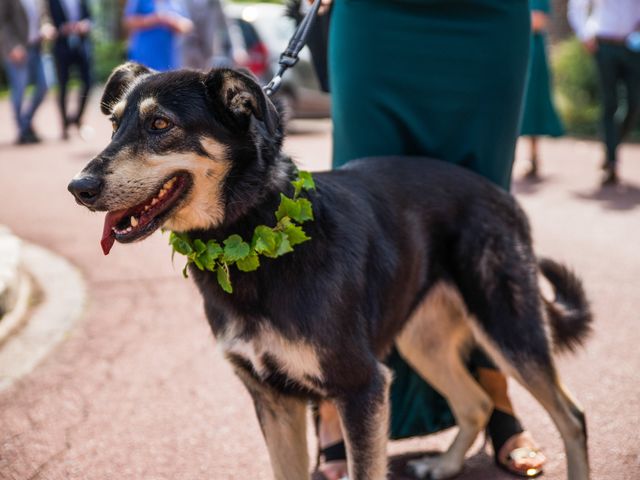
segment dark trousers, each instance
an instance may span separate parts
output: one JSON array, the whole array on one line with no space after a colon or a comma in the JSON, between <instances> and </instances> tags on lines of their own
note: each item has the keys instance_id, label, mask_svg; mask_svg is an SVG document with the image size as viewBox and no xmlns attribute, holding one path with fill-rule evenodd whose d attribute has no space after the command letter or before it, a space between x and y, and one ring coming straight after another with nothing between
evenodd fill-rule
<instances>
[{"instance_id":1,"label":"dark trousers","mask_svg":"<svg viewBox=\"0 0 640 480\"><path fill-rule=\"evenodd\" d=\"M598 48L596 59L599 72L602 101L602 123L606 153L606 161L611 165L615 165L617 158L616 152L619 144L631 130L640 114L640 52L632 52L623 45L600 42ZM615 116L620 104L620 96L621 90L626 98L626 116L619 122ZM622 91L619 87L623 87Z\"/></svg>"},{"instance_id":2,"label":"dark trousers","mask_svg":"<svg viewBox=\"0 0 640 480\"><path fill-rule=\"evenodd\" d=\"M54 51L59 90L58 95L58 100L64 131L72 123L80 124L81 120L87 101L92 79L91 76L91 65L90 46L88 41L84 40L80 40L76 45L70 46L66 44L62 45L57 45ZM76 115L70 116L67 111L67 90L72 68L76 68L82 84L79 94L78 105Z\"/></svg>"}]
</instances>

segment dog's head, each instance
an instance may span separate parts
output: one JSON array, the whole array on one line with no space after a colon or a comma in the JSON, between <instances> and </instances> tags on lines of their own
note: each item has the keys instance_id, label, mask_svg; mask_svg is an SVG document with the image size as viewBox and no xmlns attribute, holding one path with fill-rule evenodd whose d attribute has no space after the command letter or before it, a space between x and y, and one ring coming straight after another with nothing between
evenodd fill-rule
<instances>
[{"instance_id":1,"label":"dog's head","mask_svg":"<svg viewBox=\"0 0 640 480\"><path fill-rule=\"evenodd\" d=\"M143 239L162 226L177 231L216 228L229 216L234 193L246 199L256 195L274 176L273 170L282 142L282 127L275 107L252 78L233 70L219 69L208 72L184 71L157 73L137 64L129 63L116 69L109 78L102 97L101 110L112 121L113 133L110 144L85 167L71 182L68 187L79 203L94 211L107 211L101 244L106 255L115 241L127 243ZM241 188L237 185L243 179L250 184Z\"/></svg>"}]
</instances>

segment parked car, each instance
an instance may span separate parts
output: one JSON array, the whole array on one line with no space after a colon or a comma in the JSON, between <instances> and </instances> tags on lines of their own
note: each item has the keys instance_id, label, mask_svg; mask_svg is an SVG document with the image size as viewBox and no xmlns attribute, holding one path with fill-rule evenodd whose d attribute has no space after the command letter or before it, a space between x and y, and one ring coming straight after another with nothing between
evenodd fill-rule
<instances>
[{"instance_id":1,"label":"parked car","mask_svg":"<svg viewBox=\"0 0 640 480\"><path fill-rule=\"evenodd\" d=\"M279 56L285 49L295 29L295 20L285 16L285 11L283 5L250 3L235 4L230 3L225 6L225 11L228 17L231 40L237 65L248 69L259 78L263 85L267 84L278 69ZM300 53L300 61L292 68L288 69L283 78L282 86L276 95L283 103L289 117L298 118L321 118L330 116L330 95L322 91L314 70L309 50L305 47Z\"/></svg>"}]
</instances>

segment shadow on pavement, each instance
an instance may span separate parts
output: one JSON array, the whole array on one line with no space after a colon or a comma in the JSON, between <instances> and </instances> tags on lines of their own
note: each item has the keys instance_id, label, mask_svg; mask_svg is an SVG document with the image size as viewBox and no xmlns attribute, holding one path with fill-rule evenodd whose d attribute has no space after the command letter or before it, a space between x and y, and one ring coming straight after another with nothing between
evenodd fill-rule
<instances>
[{"instance_id":1,"label":"shadow on pavement","mask_svg":"<svg viewBox=\"0 0 640 480\"><path fill-rule=\"evenodd\" d=\"M18 145L17 145L15 141L4 141L0 142L0 151L5 150L13 149L15 148L22 147ZM22 146L23 149L24 148L29 148L26 146Z\"/></svg>"},{"instance_id":2,"label":"shadow on pavement","mask_svg":"<svg viewBox=\"0 0 640 480\"><path fill-rule=\"evenodd\" d=\"M495 466L491 457L482 449L477 453L470 457L466 458L463 472L454 478L461 480L513 480L514 477L500 470ZM389 457L389 471L388 480L414 480L418 477L413 476L409 473L407 465L409 461L428 456L435 456L441 453L437 451L424 451L422 452L414 452L406 454L396 455ZM326 480L323 476L316 471L311 477L311 480Z\"/></svg>"},{"instance_id":3,"label":"shadow on pavement","mask_svg":"<svg viewBox=\"0 0 640 480\"><path fill-rule=\"evenodd\" d=\"M514 477L500 470L494 465L493 459L482 449L470 457L466 457L463 472L454 478L461 480L513 480ZM390 480L415 480L415 477L408 473L407 465L409 461L427 456L434 456L442 453L437 451L425 451L423 452L414 452L407 454L393 456L389 458Z\"/></svg>"},{"instance_id":4,"label":"shadow on pavement","mask_svg":"<svg viewBox=\"0 0 640 480\"><path fill-rule=\"evenodd\" d=\"M601 202L604 208L612 210L631 210L640 205L640 187L630 184L623 184L615 186L603 187L588 193L582 192L574 192L574 196L580 199L597 201Z\"/></svg>"},{"instance_id":5,"label":"shadow on pavement","mask_svg":"<svg viewBox=\"0 0 640 480\"><path fill-rule=\"evenodd\" d=\"M535 194L546 184L550 183L551 176L539 176L535 178L523 177L513 180L513 189L512 193L520 195L531 195Z\"/></svg>"}]
</instances>

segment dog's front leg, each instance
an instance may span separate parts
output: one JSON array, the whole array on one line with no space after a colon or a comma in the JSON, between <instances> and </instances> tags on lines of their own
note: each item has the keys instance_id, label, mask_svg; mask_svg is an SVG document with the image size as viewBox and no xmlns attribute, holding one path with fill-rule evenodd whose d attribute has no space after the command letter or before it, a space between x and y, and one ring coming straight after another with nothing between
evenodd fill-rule
<instances>
[{"instance_id":1,"label":"dog's front leg","mask_svg":"<svg viewBox=\"0 0 640 480\"><path fill-rule=\"evenodd\" d=\"M387 470L387 459L386 448L388 435L389 413L388 393L391 380L391 374L385 366L379 363L376 370L371 373L371 381L365 386L355 391L349 392L335 399L344 434L348 460L349 480L382 480L386 478Z\"/></svg>"},{"instance_id":2,"label":"dog's front leg","mask_svg":"<svg viewBox=\"0 0 640 480\"><path fill-rule=\"evenodd\" d=\"M236 369L236 372L246 386L252 397L257 417L265 439L269 454L275 480L309 480L309 461L306 432L306 416L307 402L299 398L283 395L261 382L250 373L241 369Z\"/></svg>"}]
</instances>

